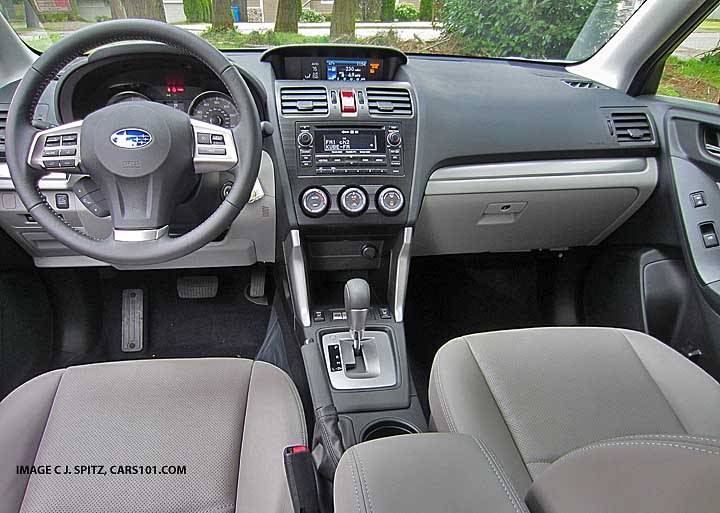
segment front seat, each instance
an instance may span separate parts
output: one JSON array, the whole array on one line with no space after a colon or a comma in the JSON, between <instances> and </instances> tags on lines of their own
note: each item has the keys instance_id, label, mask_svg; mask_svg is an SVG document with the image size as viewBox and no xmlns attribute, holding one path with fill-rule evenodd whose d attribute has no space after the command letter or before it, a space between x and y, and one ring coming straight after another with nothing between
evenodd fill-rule
<instances>
[{"instance_id":1,"label":"front seat","mask_svg":"<svg viewBox=\"0 0 720 513\"><path fill-rule=\"evenodd\" d=\"M470 335L453 340L444 345L436 355L431 375L429 395L432 420L438 431L470 434L485 442L497 456L522 497L536 477L560 457L592 443L616 437L650 434L671 434L665 440L681 435L702 435L720 437L720 385L701 369L666 345L645 334L622 329L573 327L528 329Z\"/></svg>"},{"instance_id":2,"label":"front seat","mask_svg":"<svg viewBox=\"0 0 720 513\"><path fill-rule=\"evenodd\" d=\"M79 366L48 372L20 386L0 403L0 513L178 513L272 512L289 513L293 511L284 471L283 452L286 446L307 445L307 433L297 389L284 372L268 364L244 359L209 358L118 362ZM22 466L33 466L36 472L28 476Z\"/></svg>"}]
</instances>

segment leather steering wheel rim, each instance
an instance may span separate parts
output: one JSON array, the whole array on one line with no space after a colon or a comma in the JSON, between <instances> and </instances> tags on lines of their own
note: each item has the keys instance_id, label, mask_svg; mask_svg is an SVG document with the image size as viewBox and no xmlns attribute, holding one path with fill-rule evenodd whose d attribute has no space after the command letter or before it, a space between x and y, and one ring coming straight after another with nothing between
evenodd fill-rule
<instances>
[{"instance_id":1,"label":"leather steering wheel rim","mask_svg":"<svg viewBox=\"0 0 720 513\"><path fill-rule=\"evenodd\" d=\"M82 254L108 263L124 265L146 265L165 262L190 254L213 240L228 227L247 203L259 171L262 148L262 137L258 113L252 94L238 69L219 51L202 39L180 28L165 23L147 20L119 20L100 23L71 34L53 45L35 61L18 86L11 104L7 121L6 159L16 191L28 211L47 232L63 244ZM154 240L138 242L115 240L112 236L106 239L95 239L74 229L57 214L41 194L37 183L44 174L30 165L28 156L39 131L32 124L35 109L44 90L62 69L75 59L100 46L123 41L148 41L166 44L194 57L204 63L225 85L240 114L239 124L231 130L237 155L237 164L227 171L234 175L234 185L227 196L214 213L193 230L177 238L166 236Z\"/></svg>"}]
</instances>

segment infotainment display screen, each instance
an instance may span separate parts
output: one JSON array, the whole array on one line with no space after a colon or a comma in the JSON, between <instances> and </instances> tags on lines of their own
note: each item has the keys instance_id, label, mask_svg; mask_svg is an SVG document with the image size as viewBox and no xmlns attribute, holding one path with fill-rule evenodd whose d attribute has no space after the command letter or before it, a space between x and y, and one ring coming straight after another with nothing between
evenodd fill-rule
<instances>
[{"instance_id":1,"label":"infotainment display screen","mask_svg":"<svg viewBox=\"0 0 720 513\"><path fill-rule=\"evenodd\" d=\"M366 59L326 59L326 74L327 80L350 81L362 81L371 80L379 75L381 61L373 61Z\"/></svg>"},{"instance_id":2,"label":"infotainment display screen","mask_svg":"<svg viewBox=\"0 0 720 513\"><path fill-rule=\"evenodd\" d=\"M315 148L316 154L328 154L332 155L345 154L356 155L385 153L384 130L372 128L353 129L347 128L333 127L327 128L316 129L315 134Z\"/></svg>"},{"instance_id":3,"label":"infotainment display screen","mask_svg":"<svg viewBox=\"0 0 720 513\"><path fill-rule=\"evenodd\" d=\"M360 151L377 152L377 138L376 134L370 133L359 133L355 130L343 130L339 132L328 132L323 134L323 152L328 153L354 151Z\"/></svg>"},{"instance_id":4,"label":"infotainment display screen","mask_svg":"<svg viewBox=\"0 0 720 513\"><path fill-rule=\"evenodd\" d=\"M364 81L385 80L383 59L355 58L308 57L286 57L285 62L285 76L290 79L313 80L346 81Z\"/></svg>"}]
</instances>

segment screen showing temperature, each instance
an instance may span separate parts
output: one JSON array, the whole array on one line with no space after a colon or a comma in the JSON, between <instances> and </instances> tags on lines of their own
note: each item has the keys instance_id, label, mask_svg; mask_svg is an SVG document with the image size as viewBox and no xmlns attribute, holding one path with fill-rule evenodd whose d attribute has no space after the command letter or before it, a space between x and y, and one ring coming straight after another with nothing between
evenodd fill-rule
<instances>
[{"instance_id":1,"label":"screen showing temperature","mask_svg":"<svg viewBox=\"0 0 720 513\"><path fill-rule=\"evenodd\" d=\"M376 79L379 75L381 63L380 61L361 59L326 59L326 74L327 80L336 81L363 81Z\"/></svg>"}]
</instances>

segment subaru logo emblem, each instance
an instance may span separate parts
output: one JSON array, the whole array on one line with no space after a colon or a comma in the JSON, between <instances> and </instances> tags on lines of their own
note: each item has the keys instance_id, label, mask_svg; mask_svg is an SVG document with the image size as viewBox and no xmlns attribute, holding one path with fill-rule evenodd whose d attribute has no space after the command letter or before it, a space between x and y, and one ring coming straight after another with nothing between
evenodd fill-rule
<instances>
[{"instance_id":1,"label":"subaru logo emblem","mask_svg":"<svg viewBox=\"0 0 720 513\"><path fill-rule=\"evenodd\" d=\"M147 146L152 142L152 135L145 130L134 128L127 128L114 132L111 136L111 142L118 147L129 149L140 148Z\"/></svg>"}]
</instances>

